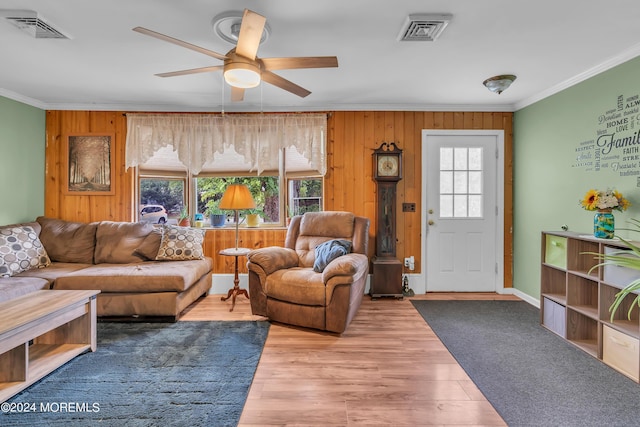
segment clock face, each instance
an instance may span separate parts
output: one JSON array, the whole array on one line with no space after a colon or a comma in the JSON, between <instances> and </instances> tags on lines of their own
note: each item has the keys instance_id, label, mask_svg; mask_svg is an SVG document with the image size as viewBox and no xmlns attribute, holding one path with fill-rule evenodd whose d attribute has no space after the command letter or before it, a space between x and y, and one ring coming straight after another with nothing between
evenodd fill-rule
<instances>
[{"instance_id":1,"label":"clock face","mask_svg":"<svg viewBox=\"0 0 640 427\"><path fill-rule=\"evenodd\" d=\"M377 171L379 176L386 176L388 177L397 176L399 172L398 161L398 157L394 155L382 155L378 157Z\"/></svg>"}]
</instances>

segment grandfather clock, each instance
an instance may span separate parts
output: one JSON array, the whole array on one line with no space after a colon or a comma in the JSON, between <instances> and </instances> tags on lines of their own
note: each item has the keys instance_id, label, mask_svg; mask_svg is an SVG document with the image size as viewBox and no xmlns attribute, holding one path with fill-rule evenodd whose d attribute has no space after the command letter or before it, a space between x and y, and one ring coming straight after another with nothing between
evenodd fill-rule
<instances>
[{"instance_id":1,"label":"grandfather clock","mask_svg":"<svg viewBox=\"0 0 640 427\"><path fill-rule=\"evenodd\" d=\"M376 238L376 255L371 263L373 267L370 294L373 299L384 296L402 298L402 262L396 258L396 202L397 184L402 178L402 150L398 148L394 142L384 142L373 152L374 168L374 178L377 182L377 215Z\"/></svg>"}]
</instances>

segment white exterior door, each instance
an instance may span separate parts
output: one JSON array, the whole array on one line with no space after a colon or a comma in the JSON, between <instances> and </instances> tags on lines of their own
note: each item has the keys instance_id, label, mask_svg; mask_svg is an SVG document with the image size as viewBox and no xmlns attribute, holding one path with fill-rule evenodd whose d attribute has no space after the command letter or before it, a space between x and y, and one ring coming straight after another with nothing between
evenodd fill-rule
<instances>
[{"instance_id":1,"label":"white exterior door","mask_svg":"<svg viewBox=\"0 0 640 427\"><path fill-rule=\"evenodd\" d=\"M424 130L423 135L423 192L423 235L427 241L423 243L423 265L426 270L426 292L495 292L503 288L503 211L502 207L503 197L503 131L434 131Z\"/></svg>"}]
</instances>

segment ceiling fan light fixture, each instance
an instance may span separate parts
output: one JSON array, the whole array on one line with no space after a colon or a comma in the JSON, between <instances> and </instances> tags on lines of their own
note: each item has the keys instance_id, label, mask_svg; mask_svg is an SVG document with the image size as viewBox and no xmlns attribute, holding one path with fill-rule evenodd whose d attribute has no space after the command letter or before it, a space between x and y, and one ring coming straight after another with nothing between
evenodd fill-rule
<instances>
[{"instance_id":1,"label":"ceiling fan light fixture","mask_svg":"<svg viewBox=\"0 0 640 427\"><path fill-rule=\"evenodd\" d=\"M243 62L232 62L225 65L224 72L224 78L227 84L231 86L244 89L257 87L261 81L260 69L256 65Z\"/></svg>"},{"instance_id":2,"label":"ceiling fan light fixture","mask_svg":"<svg viewBox=\"0 0 640 427\"><path fill-rule=\"evenodd\" d=\"M486 79L482 84L487 87L487 89L494 93L501 94L505 90L510 87L510 85L514 82L517 77L514 75L500 75L496 76Z\"/></svg>"}]
</instances>

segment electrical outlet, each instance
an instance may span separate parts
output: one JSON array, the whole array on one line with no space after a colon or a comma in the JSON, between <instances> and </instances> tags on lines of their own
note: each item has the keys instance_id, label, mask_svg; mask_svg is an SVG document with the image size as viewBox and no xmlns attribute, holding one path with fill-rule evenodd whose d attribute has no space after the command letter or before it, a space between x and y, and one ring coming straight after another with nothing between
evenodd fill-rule
<instances>
[{"instance_id":1,"label":"electrical outlet","mask_svg":"<svg viewBox=\"0 0 640 427\"><path fill-rule=\"evenodd\" d=\"M403 202L402 207L403 212L415 212L416 210L416 204L414 203L404 203Z\"/></svg>"},{"instance_id":2,"label":"electrical outlet","mask_svg":"<svg viewBox=\"0 0 640 427\"><path fill-rule=\"evenodd\" d=\"M412 271L415 269L415 260L414 256L409 256L411 257L404 258L404 267L405 267Z\"/></svg>"}]
</instances>

